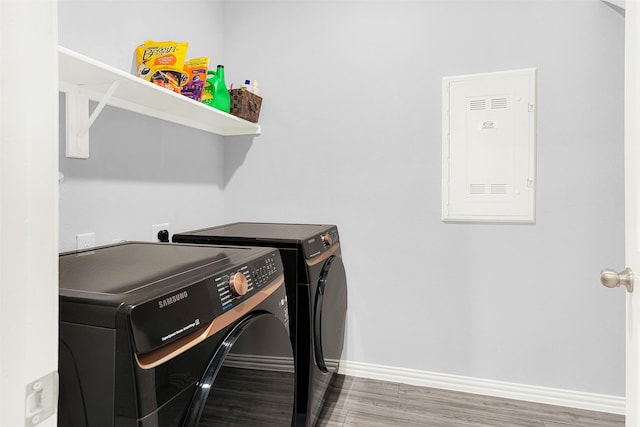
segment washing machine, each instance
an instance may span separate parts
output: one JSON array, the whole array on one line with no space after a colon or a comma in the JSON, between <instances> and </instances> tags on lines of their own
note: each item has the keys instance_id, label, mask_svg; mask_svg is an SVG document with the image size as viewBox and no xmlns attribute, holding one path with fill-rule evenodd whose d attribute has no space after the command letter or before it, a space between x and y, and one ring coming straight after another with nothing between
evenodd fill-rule
<instances>
[{"instance_id":1,"label":"washing machine","mask_svg":"<svg viewBox=\"0 0 640 427\"><path fill-rule=\"evenodd\" d=\"M174 234L172 240L178 242L209 244L227 244L278 248L284 264L285 285L288 297L291 317L291 338L294 348L296 376L296 421L298 426L314 426L321 411L327 391L338 370L343 348L347 302L347 286L338 230L335 225L260 223L239 222L215 227Z\"/></svg>"},{"instance_id":2,"label":"washing machine","mask_svg":"<svg viewBox=\"0 0 640 427\"><path fill-rule=\"evenodd\" d=\"M234 247L128 242L85 251L61 254L59 258L60 295L59 350L59 371L60 385L58 423L60 427L93 426L142 427L249 426L291 426L294 421L295 385L293 351L289 334L289 317L282 262L278 250L266 248Z\"/></svg>"}]
</instances>

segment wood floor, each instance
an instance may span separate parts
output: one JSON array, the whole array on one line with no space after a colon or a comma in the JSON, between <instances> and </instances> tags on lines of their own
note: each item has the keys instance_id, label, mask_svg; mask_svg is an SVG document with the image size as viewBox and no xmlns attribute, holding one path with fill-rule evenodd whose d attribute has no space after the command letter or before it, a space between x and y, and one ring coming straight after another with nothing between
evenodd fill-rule
<instances>
[{"instance_id":1,"label":"wood floor","mask_svg":"<svg viewBox=\"0 0 640 427\"><path fill-rule=\"evenodd\" d=\"M317 426L333 427L401 427L535 427L624 427L624 416L485 396L351 377L340 376L330 391Z\"/></svg>"}]
</instances>

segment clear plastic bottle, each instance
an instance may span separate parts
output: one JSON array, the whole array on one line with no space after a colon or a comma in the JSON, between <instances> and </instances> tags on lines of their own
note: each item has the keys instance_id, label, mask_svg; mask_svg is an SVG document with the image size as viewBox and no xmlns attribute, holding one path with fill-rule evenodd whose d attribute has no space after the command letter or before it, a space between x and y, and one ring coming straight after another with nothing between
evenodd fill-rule
<instances>
[{"instance_id":1,"label":"clear plastic bottle","mask_svg":"<svg viewBox=\"0 0 640 427\"><path fill-rule=\"evenodd\" d=\"M252 82L251 80L251 86L249 90L253 93L258 96L261 96L261 94L258 81L257 80L253 80Z\"/></svg>"}]
</instances>

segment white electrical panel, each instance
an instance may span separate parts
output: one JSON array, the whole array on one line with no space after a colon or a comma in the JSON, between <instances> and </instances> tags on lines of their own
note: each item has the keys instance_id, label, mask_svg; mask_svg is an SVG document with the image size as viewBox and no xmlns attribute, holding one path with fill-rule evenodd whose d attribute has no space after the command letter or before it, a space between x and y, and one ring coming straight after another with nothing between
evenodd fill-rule
<instances>
[{"instance_id":1,"label":"white electrical panel","mask_svg":"<svg viewBox=\"0 0 640 427\"><path fill-rule=\"evenodd\" d=\"M536 83L536 68L492 73L447 77L443 78L443 138L442 181L442 220L446 222L535 222Z\"/></svg>"}]
</instances>

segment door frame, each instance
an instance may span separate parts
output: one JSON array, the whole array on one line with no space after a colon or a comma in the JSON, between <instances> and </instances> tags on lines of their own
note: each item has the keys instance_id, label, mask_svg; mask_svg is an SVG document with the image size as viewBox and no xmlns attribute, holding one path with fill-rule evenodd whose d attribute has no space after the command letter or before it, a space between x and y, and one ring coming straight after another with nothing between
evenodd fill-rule
<instances>
[{"instance_id":1,"label":"door frame","mask_svg":"<svg viewBox=\"0 0 640 427\"><path fill-rule=\"evenodd\" d=\"M57 0L1 0L0 5L0 44L3 54L0 58L0 348L0 411L3 423L10 425L25 425L36 420L43 426L56 426L58 335L58 108ZM29 397L42 398L47 411L36 405L27 411L26 401ZM16 84L17 80L38 83L32 86ZM35 388L42 390L40 395L34 394ZM32 55L37 51L37 61ZM19 69L20 77L14 76Z\"/></svg>"},{"instance_id":2,"label":"door frame","mask_svg":"<svg viewBox=\"0 0 640 427\"><path fill-rule=\"evenodd\" d=\"M625 265L635 271L634 277L636 282L640 271L640 217L640 193L640 141L640 124L637 119L640 109L640 41L640 10L636 1L627 1L625 7L625 76L624 135L625 203ZM625 366L626 388L626 427L640 427L638 392L640 381L638 365L640 354L640 292L637 288L634 292L626 292L626 359Z\"/></svg>"}]
</instances>

